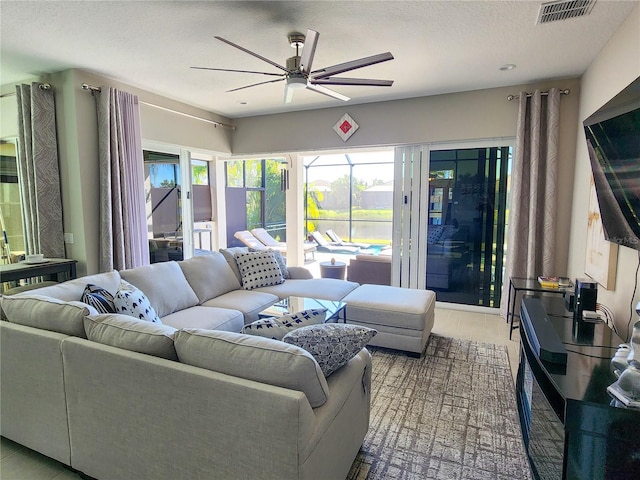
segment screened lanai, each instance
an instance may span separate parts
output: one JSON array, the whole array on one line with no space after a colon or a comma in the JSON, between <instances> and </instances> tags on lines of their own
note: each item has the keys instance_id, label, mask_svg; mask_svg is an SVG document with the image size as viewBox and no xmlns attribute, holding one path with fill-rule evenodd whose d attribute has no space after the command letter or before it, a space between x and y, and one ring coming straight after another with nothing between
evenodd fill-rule
<instances>
[{"instance_id":1,"label":"screened lanai","mask_svg":"<svg viewBox=\"0 0 640 480\"><path fill-rule=\"evenodd\" d=\"M394 149L307 156L303 157L305 188L306 192L304 210L306 236L318 231L328 240L326 232L332 230L344 241L378 245L389 245L392 237L393 187L394 169Z\"/></svg>"}]
</instances>

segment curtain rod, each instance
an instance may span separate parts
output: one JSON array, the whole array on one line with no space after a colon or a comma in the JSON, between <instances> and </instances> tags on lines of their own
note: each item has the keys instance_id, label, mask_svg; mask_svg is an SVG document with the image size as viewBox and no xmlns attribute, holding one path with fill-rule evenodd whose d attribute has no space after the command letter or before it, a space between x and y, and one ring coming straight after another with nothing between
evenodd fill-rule
<instances>
[{"instance_id":1,"label":"curtain rod","mask_svg":"<svg viewBox=\"0 0 640 480\"><path fill-rule=\"evenodd\" d=\"M52 88L51 84L47 83L40 83L38 86L39 89L44 90L49 90ZM9 97L7 96L12 96L16 95L16 92L10 92L0 96L0 98Z\"/></svg>"},{"instance_id":2,"label":"curtain rod","mask_svg":"<svg viewBox=\"0 0 640 480\"><path fill-rule=\"evenodd\" d=\"M519 94L513 95L513 94L507 96L507 100L510 101L514 100L519 98ZM570 89L562 89L564 90L560 90L560 94L562 95L566 95L570 94ZM542 97L543 96L547 96L549 92L541 92ZM530 93L526 93L527 98L529 98L533 95Z\"/></svg>"},{"instance_id":3,"label":"curtain rod","mask_svg":"<svg viewBox=\"0 0 640 480\"><path fill-rule=\"evenodd\" d=\"M213 124L217 128L218 126L228 128L235 130L235 126L207 119L186 113L178 111L165 107L139 100L140 103L148 106L176 114L208 123ZM102 88L93 86L83 83L81 86L83 90L94 92L100 92Z\"/></svg>"}]
</instances>

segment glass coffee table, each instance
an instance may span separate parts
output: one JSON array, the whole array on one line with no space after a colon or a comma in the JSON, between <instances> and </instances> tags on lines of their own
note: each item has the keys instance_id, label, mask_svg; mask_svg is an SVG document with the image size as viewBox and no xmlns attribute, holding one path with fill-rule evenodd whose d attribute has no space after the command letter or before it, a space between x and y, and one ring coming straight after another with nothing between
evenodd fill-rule
<instances>
[{"instance_id":1,"label":"glass coffee table","mask_svg":"<svg viewBox=\"0 0 640 480\"><path fill-rule=\"evenodd\" d=\"M278 317L310 309L318 309L322 308L326 309L326 314L325 323L338 323L341 321L346 324L346 313L345 315L346 305L344 302L304 297L292 296L281 300L270 307L262 311L258 314L259 318Z\"/></svg>"}]
</instances>

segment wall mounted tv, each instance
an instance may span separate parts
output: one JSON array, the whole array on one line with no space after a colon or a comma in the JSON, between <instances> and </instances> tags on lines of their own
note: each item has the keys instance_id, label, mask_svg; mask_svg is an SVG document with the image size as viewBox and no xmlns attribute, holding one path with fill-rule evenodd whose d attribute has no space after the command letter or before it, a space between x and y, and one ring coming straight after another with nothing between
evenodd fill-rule
<instances>
[{"instance_id":1,"label":"wall mounted tv","mask_svg":"<svg viewBox=\"0 0 640 480\"><path fill-rule=\"evenodd\" d=\"M640 76L612 100L583 122L605 238L611 242L640 250Z\"/></svg>"}]
</instances>

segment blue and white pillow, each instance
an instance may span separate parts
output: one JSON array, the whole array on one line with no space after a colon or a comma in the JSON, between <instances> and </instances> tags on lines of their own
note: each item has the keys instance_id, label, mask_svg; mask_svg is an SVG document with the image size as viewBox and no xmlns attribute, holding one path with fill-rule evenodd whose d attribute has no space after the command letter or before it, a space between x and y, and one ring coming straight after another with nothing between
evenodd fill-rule
<instances>
[{"instance_id":1,"label":"blue and white pillow","mask_svg":"<svg viewBox=\"0 0 640 480\"><path fill-rule=\"evenodd\" d=\"M281 284L285 281L284 277L277 262L274 257L273 251L266 250L256 252L238 253L234 255L242 280L242 285L245 290L251 290L256 288Z\"/></svg>"},{"instance_id":2,"label":"blue and white pillow","mask_svg":"<svg viewBox=\"0 0 640 480\"><path fill-rule=\"evenodd\" d=\"M114 297L108 290L93 284L87 284L82 294L81 301L95 308L98 312L103 314L112 313L116 313L114 301Z\"/></svg>"},{"instance_id":3,"label":"blue and white pillow","mask_svg":"<svg viewBox=\"0 0 640 480\"><path fill-rule=\"evenodd\" d=\"M284 342L298 346L309 352L316 360L326 378L327 377L346 364L377 334L376 330L357 325L330 323L306 326L294 330L283 337Z\"/></svg>"},{"instance_id":4,"label":"blue and white pillow","mask_svg":"<svg viewBox=\"0 0 640 480\"><path fill-rule=\"evenodd\" d=\"M162 323L155 310L151 305L150 301L143 292L133 285L122 279L120 285L114 297L114 305L117 313L128 315L143 321L147 321L155 323Z\"/></svg>"},{"instance_id":5,"label":"blue and white pillow","mask_svg":"<svg viewBox=\"0 0 640 480\"><path fill-rule=\"evenodd\" d=\"M282 340L285 335L298 328L309 325L313 325L323 323L326 317L326 309L310 309L280 317L271 317L257 320L249 324L244 327L242 333L278 340Z\"/></svg>"}]
</instances>

